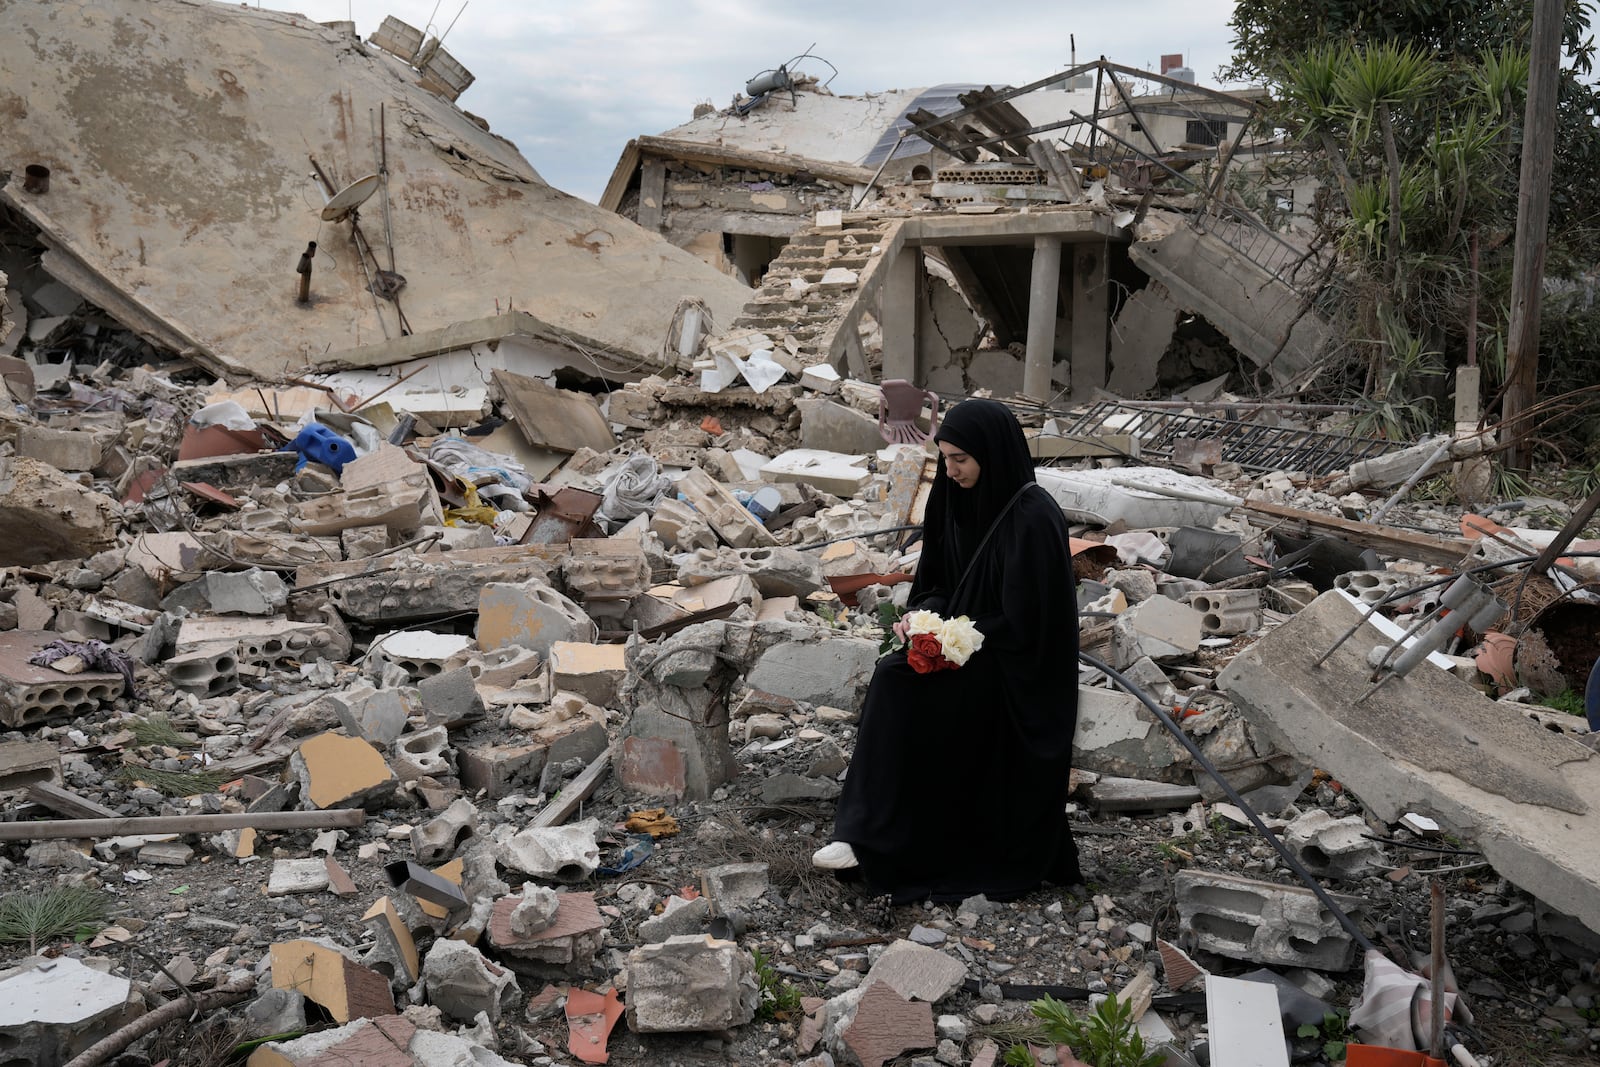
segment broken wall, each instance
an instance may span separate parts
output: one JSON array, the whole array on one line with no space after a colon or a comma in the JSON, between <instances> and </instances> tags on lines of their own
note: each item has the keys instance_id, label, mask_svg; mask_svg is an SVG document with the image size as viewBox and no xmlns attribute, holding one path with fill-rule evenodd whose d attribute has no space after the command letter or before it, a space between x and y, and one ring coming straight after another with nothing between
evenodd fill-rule
<instances>
[{"instance_id":1,"label":"broken wall","mask_svg":"<svg viewBox=\"0 0 1600 1067\"><path fill-rule=\"evenodd\" d=\"M152 5L125 1L68 8L26 0L6 5L7 34L0 36L0 111L7 114L12 177L0 197L39 228L48 246L45 269L152 341L220 371L270 377L402 334L401 308L414 334L511 309L528 312L589 348L635 361L654 356L680 299L698 296L721 322L734 318L746 292L736 283L629 222L548 186L510 143L483 130L450 102L421 87L419 73L379 49L295 15L187 0ZM372 246L364 273L349 221L323 221L324 189L311 175L310 154L337 190L388 163L388 185L359 208L362 227ZM396 305L376 299L366 288L379 263L406 278ZM309 241L317 241L309 305L296 306L297 262ZM51 168L48 193L22 191L23 163Z\"/></svg>"}]
</instances>

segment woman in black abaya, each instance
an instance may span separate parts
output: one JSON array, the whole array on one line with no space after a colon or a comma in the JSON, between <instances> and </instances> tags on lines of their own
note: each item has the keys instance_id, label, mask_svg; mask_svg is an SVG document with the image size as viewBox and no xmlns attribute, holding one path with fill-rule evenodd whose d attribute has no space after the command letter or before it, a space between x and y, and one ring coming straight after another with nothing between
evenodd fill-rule
<instances>
[{"instance_id":1,"label":"woman in black abaya","mask_svg":"<svg viewBox=\"0 0 1600 1067\"><path fill-rule=\"evenodd\" d=\"M880 660L864 703L857 741L838 807L833 840L813 857L819 867L857 870L868 886L901 902L921 899L956 900L980 893L999 900L1015 898L1047 881L1061 886L1081 883L1076 850L1064 812L1077 708L1077 614L1068 531L1058 505L1036 482L1023 431L1007 407L997 402L974 398L951 409L935 436L942 456L926 509L922 550L909 607L970 618L985 638L981 647L962 668L918 675L899 651Z\"/></svg>"}]
</instances>

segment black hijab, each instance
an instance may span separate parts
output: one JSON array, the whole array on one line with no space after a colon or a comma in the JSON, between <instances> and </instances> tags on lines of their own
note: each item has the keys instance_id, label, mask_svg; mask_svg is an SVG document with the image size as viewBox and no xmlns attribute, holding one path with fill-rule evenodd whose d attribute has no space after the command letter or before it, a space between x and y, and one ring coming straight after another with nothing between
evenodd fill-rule
<instances>
[{"instance_id":1,"label":"black hijab","mask_svg":"<svg viewBox=\"0 0 1600 1067\"><path fill-rule=\"evenodd\" d=\"M920 593L950 595L990 526L1022 487L1035 480L1034 467L1020 424L1006 405L988 399L969 399L949 410L934 436L935 441L947 442L975 459L980 467L978 479L972 489L963 489L949 479L944 462L940 460L925 510L923 552L912 600Z\"/></svg>"}]
</instances>

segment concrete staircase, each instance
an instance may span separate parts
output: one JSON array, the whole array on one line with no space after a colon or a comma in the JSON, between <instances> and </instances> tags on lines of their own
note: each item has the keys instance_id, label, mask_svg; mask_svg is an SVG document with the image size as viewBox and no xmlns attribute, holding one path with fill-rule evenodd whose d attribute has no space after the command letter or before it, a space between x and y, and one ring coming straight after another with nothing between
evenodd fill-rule
<instances>
[{"instance_id":1,"label":"concrete staircase","mask_svg":"<svg viewBox=\"0 0 1600 1067\"><path fill-rule=\"evenodd\" d=\"M808 228L797 233L770 266L761 284L732 326L763 331L779 345L789 336L799 345L795 355L804 364L828 363L841 370L847 363L852 374L867 381L873 378L856 330L864 312L875 312L887 262L899 251L901 218L848 214L840 229ZM856 280L852 284L823 286L824 275L835 267L853 272ZM794 284L796 278L806 283L803 288Z\"/></svg>"}]
</instances>

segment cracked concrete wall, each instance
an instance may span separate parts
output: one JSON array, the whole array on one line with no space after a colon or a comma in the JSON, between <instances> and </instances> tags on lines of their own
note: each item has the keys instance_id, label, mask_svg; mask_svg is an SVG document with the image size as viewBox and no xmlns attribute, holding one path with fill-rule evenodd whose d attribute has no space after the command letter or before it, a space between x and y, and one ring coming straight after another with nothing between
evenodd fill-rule
<instances>
[{"instance_id":1,"label":"cracked concrete wall","mask_svg":"<svg viewBox=\"0 0 1600 1067\"><path fill-rule=\"evenodd\" d=\"M917 364L926 387L939 392L960 394L968 391L968 372L984 332L978 320L959 293L943 277L928 273L923 298L919 303L918 343ZM1020 362L1017 371L1017 381L1020 387Z\"/></svg>"},{"instance_id":2,"label":"cracked concrete wall","mask_svg":"<svg viewBox=\"0 0 1600 1067\"><path fill-rule=\"evenodd\" d=\"M0 41L0 107L15 175L0 197L20 210L49 242L44 267L132 328L219 371L273 377L401 333L393 304L374 308L347 223L321 220L324 194L309 173L313 155L337 188L379 169L379 106L384 110L395 269L408 280L399 298L414 333L423 333L511 308L529 313L601 351L644 359L655 354L680 298L699 296L721 322L734 319L748 293L741 286L652 233L546 185L511 143L480 128L455 106L420 87L417 72L379 49L291 14L191 1L72 3L9 0ZM361 208L362 227L384 269L389 267L381 192ZM310 240L318 241L309 307L295 306L296 262ZM21 191L23 163L42 163L53 170L47 195Z\"/></svg>"}]
</instances>

